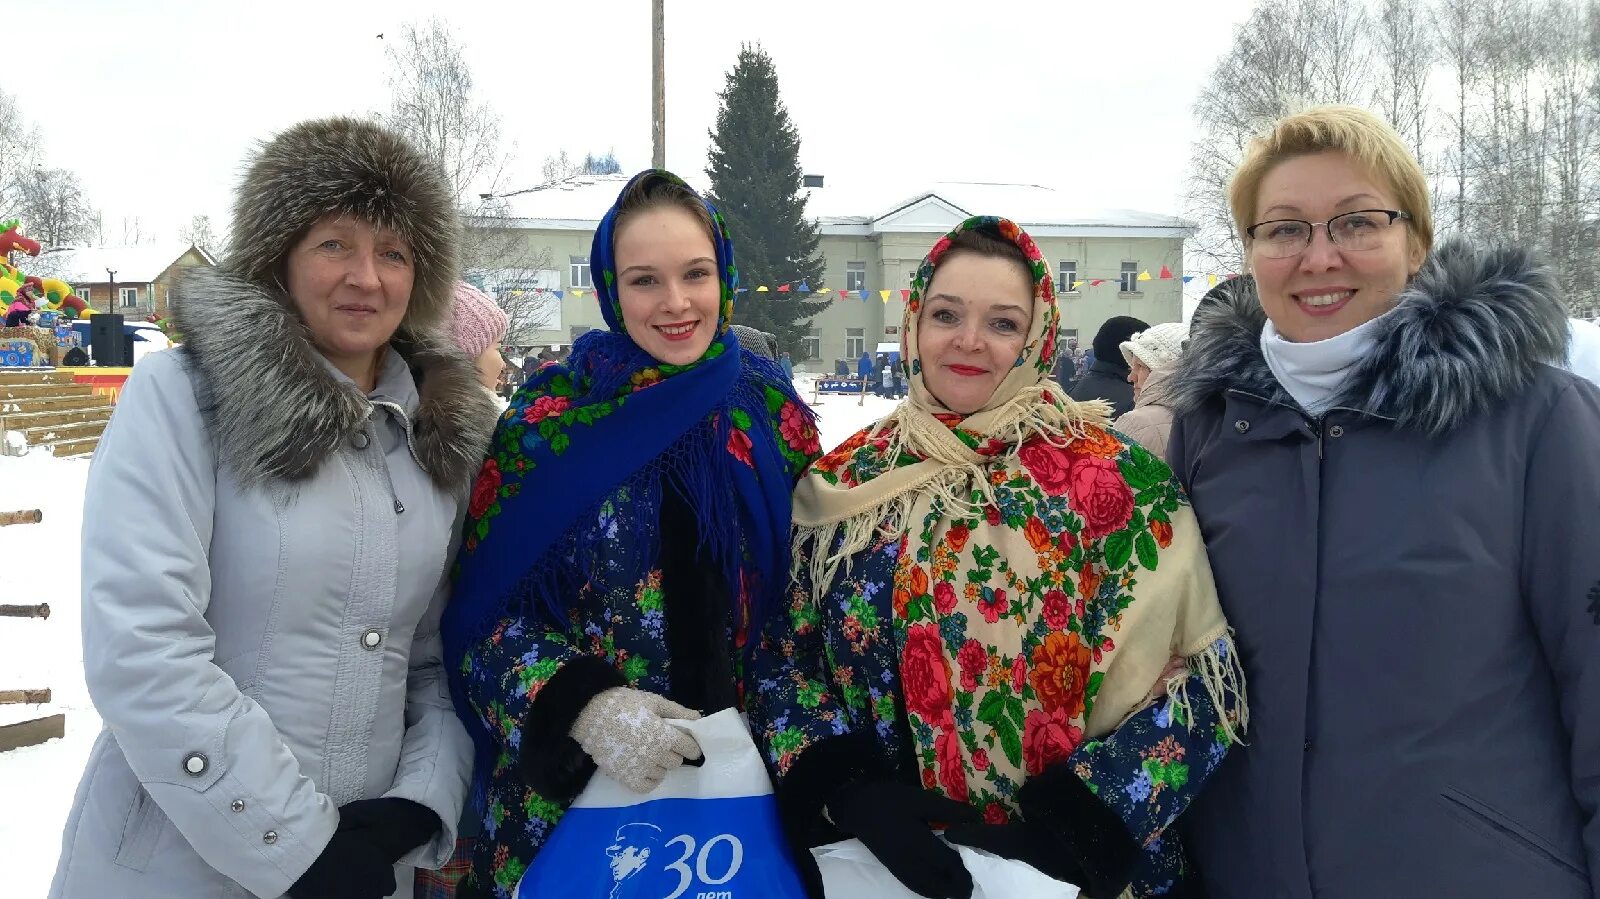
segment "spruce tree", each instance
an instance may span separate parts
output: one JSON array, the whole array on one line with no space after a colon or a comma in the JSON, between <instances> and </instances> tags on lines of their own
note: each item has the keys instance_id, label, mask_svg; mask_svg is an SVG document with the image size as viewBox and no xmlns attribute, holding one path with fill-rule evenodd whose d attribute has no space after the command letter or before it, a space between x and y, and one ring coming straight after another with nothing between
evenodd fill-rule
<instances>
[{"instance_id":1,"label":"spruce tree","mask_svg":"<svg viewBox=\"0 0 1600 899\"><path fill-rule=\"evenodd\" d=\"M744 292L737 297L735 321L777 335L781 349L797 355L809 321L828 304L796 289L802 281L812 288L823 287L824 261L818 251L819 233L815 223L806 218L799 154L799 136L780 98L777 75L771 59L759 46L745 45L726 79L712 140L708 169L711 199L727 221ZM790 292L777 292L777 286L792 283ZM764 293L755 291L762 284L770 289Z\"/></svg>"}]
</instances>

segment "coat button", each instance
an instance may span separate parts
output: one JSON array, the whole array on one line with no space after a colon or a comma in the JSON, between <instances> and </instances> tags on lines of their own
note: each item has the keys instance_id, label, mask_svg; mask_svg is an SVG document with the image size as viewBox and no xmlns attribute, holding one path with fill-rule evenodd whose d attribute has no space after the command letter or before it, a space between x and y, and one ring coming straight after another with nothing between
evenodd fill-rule
<instances>
[{"instance_id":1,"label":"coat button","mask_svg":"<svg viewBox=\"0 0 1600 899\"><path fill-rule=\"evenodd\" d=\"M350 442L358 450L366 448L369 443L369 439L365 432L359 431L351 435Z\"/></svg>"},{"instance_id":2,"label":"coat button","mask_svg":"<svg viewBox=\"0 0 1600 899\"><path fill-rule=\"evenodd\" d=\"M274 831L269 830L263 834L263 842L269 845L275 844L278 839L278 834Z\"/></svg>"},{"instance_id":3,"label":"coat button","mask_svg":"<svg viewBox=\"0 0 1600 899\"><path fill-rule=\"evenodd\" d=\"M241 799L234 799L230 806L231 810L236 813L242 812L246 808L246 803Z\"/></svg>"},{"instance_id":4,"label":"coat button","mask_svg":"<svg viewBox=\"0 0 1600 899\"><path fill-rule=\"evenodd\" d=\"M382 634L376 629L366 631L361 638L361 642L364 648L371 650L378 648L382 641Z\"/></svg>"},{"instance_id":5,"label":"coat button","mask_svg":"<svg viewBox=\"0 0 1600 899\"><path fill-rule=\"evenodd\" d=\"M1343 426L1338 425L1334 425L1329 428L1328 435L1333 438L1338 438L1343 436L1344 432Z\"/></svg>"},{"instance_id":6,"label":"coat button","mask_svg":"<svg viewBox=\"0 0 1600 899\"><path fill-rule=\"evenodd\" d=\"M206 771L208 767L208 759L204 754L196 752L185 756L183 763L184 770L187 774L197 777L203 775Z\"/></svg>"},{"instance_id":7,"label":"coat button","mask_svg":"<svg viewBox=\"0 0 1600 899\"><path fill-rule=\"evenodd\" d=\"M1236 421L1234 425L1237 432L1241 434L1247 433L1251 426L1249 421L1240 419Z\"/></svg>"}]
</instances>

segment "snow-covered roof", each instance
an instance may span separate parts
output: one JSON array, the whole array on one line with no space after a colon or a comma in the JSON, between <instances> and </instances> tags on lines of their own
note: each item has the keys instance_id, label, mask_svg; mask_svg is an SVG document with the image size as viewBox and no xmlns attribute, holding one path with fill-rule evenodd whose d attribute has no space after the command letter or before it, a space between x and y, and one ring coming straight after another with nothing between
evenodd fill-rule
<instances>
[{"instance_id":1,"label":"snow-covered roof","mask_svg":"<svg viewBox=\"0 0 1600 899\"><path fill-rule=\"evenodd\" d=\"M1133 236L1187 236L1193 226L1177 216L1126 209L1092 209L1078 206L1068 193L1041 185L999 182L950 182L937 182L921 190L907 192L888 184L862 187L823 187L808 190L807 211L821 223L824 233L870 233L884 231L933 231L953 225L950 216L995 215L1007 217L1040 236L1101 235L1120 230Z\"/></svg>"},{"instance_id":2,"label":"snow-covered roof","mask_svg":"<svg viewBox=\"0 0 1600 899\"><path fill-rule=\"evenodd\" d=\"M933 232L946 230L969 215L1000 215L1012 219L1040 236L1125 236L1185 237L1193 230L1190 224L1177 216L1126 209L1087 209L1076 206L1068 193L1040 185L993 182L939 182L916 190L883 182L851 186L829 186L808 189L807 213L818 221L824 234L872 234L886 232ZM593 230L631 175L604 175L580 177L503 195L517 227L556 230Z\"/></svg>"},{"instance_id":3,"label":"snow-covered roof","mask_svg":"<svg viewBox=\"0 0 1600 899\"><path fill-rule=\"evenodd\" d=\"M48 249L38 257L24 260L19 267L24 273L58 278L71 284L104 283L109 281L108 269L115 271L117 283L136 284L153 282L169 267L191 249L190 244L158 244L126 247L64 247ZM216 263L205 251L195 248L211 265Z\"/></svg>"},{"instance_id":4,"label":"snow-covered roof","mask_svg":"<svg viewBox=\"0 0 1600 899\"><path fill-rule=\"evenodd\" d=\"M632 176L628 175L575 176L566 180L500 195L508 205L509 216L516 219L555 223L568 222L574 230L593 230ZM522 227L562 228L559 224L522 224Z\"/></svg>"}]
</instances>

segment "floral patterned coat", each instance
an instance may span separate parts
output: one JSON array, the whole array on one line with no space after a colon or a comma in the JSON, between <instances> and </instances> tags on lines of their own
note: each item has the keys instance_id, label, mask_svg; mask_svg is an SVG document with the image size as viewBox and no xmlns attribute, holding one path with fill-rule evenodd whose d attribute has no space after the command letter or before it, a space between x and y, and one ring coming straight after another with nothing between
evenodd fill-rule
<instances>
[{"instance_id":1,"label":"floral patterned coat","mask_svg":"<svg viewBox=\"0 0 1600 899\"><path fill-rule=\"evenodd\" d=\"M907 702L918 712L934 700L951 703L956 735L972 750L975 730L1000 737L970 753L981 780L992 754L1003 753L1062 800L1061 814L1103 824L1112 842L1130 838L1131 895L1181 895L1190 882L1177 832L1168 830L1223 759L1232 742L1220 716L1237 718L1231 695L1219 709L1197 674L1186 684L1190 721L1168 697L1149 703L1098 740L1045 709L1092 705L1099 675L1085 677L1091 659L1109 645L1117 614L1130 603L1141 570L1158 565L1172 539L1171 516L1193 514L1165 466L1141 449L1124 443L1119 461L1159 472L1126 514L1134 493L1124 484L1102 483L1072 511L1062 497L1027 488L1028 478L995 475L996 504L984 510L991 521L1010 520L1026 532L1044 564L1066 571L1072 587L1016 596L1016 573L1000 558L987 581L957 585L940 578L945 553L964 550L968 536L959 519L926 559L910 558L908 535L881 528L871 547L853 556L818 605L802 558L785 630L769 629L753 663L753 692L747 703L752 729L780 780L780 801L809 810L784 813L789 825L813 828L813 843L840 838L816 815L829 787L876 770L979 806L990 823L1005 823L1018 813L1022 784L1002 776L952 791L942 769L944 757L931 729L907 717ZM1010 658L965 636L968 616L1013 617L1039 639L1031 658ZM958 663L959 684L929 669L943 660L931 640L944 640ZM1042 445L1021 450L1031 470L1048 470L1051 460L1027 456L1055 450ZM1124 527L1097 535L1101 518L1118 506ZM837 464L851 442L815 464Z\"/></svg>"},{"instance_id":2,"label":"floral patterned coat","mask_svg":"<svg viewBox=\"0 0 1600 899\"><path fill-rule=\"evenodd\" d=\"M542 845L595 768L567 731L587 701L608 688L629 685L699 707L702 692L684 690L685 679L721 678L729 703L740 702L743 691L738 681L745 635L736 631L731 609L741 606L754 566L742 568L738 597L718 608L704 601L704 590L728 591L720 574L709 580L704 573L716 566L696 560L692 521L666 494L654 519L640 511L655 506L621 486L608 497L577 544L603 547L606 557L588 568L601 573L584 584L563 627L542 618L505 619L462 662L468 705L492 733L497 754L488 778L480 837L460 896L510 897ZM790 485L818 452L818 436L808 417L781 396L768 404L774 432L780 435ZM750 429L735 427L727 451L748 463ZM698 641L684 649L685 659L672 658L677 633ZM643 579L622 573L647 571Z\"/></svg>"}]
</instances>

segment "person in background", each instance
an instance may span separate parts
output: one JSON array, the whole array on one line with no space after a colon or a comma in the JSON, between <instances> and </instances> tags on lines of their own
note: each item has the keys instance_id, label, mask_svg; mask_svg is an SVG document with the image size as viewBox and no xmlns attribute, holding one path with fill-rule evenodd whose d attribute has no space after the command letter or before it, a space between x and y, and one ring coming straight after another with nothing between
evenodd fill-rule
<instances>
[{"instance_id":1,"label":"person in background","mask_svg":"<svg viewBox=\"0 0 1600 899\"><path fill-rule=\"evenodd\" d=\"M500 386L501 374L507 366L498 346L509 326L509 316L488 296L467 282L460 282L456 285L452 305L451 333L455 343L474 360L481 381L489 390L494 391Z\"/></svg>"},{"instance_id":2,"label":"person in background","mask_svg":"<svg viewBox=\"0 0 1600 899\"><path fill-rule=\"evenodd\" d=\"M1077 377L1077 363L1075 358L1074 349L1071 345L1063 344L1058 352L1057 357L1052 373L1053 380L1065 390L1069 390Z\"/></svg>"},{"instance_id":3,"label":"person in background","mask_svg":"<svg viewBox=\"0 0 1600 899\"><path fill-rule=\"evenodd\" d=\"M1133 389L1129 379L1129 368L1122 355L1121 344L1134 334L1150 327L1142 320L1128 316L1116 316L1104 322L1094 338L1092 350L1093 359L1069 392L1070 397L1079 401L1102 399L1111 404L1113 417L1121 416L1133 408Z\"/></svg>"},{"instance_id":4,"label":"person in background","mask_svg":"<svg viewBox=\"0 0 1600 899\"><path fill-rule=\"evenodd\" d=\"M52 899L230 896L367 899L412 893L412 866L437 867L451 855L471 773L473 747L452 706L441 661L439 622L449 595L448 564L472 477L493 428L496 406L446 329L458 266L459 221L446 175L402 137L366 120L333 118L299 123L266 143L250 164L235 199L229 251L220 266L188 269L171 289L172 314L184 346L145 357L128 379L89 473L83 520L82 625L85 681L103 721L65 829Z\"/></svg>"},{"instance_id":5,"label":"person in background","mask_svg":"<svg viewBox=\"0 0 1600 899\"><path fill-rule=\"evenodd\" d=\"M881 397L891 398L892 382L891 364L886 354L879 354L878 359L878 367L876 372L878 393Z\"/></svg>"},{"instance_id":6,"label":"person in background","mask_svg":"<svg viewBox=\"0 0 1600 899\"><path fill-rule=\"evenodd\" d=\"M781 353L778 360L781 368L787 377L792 381L794 377L793 361L789 352L786 351Z\"/></svg>"},{"instance_id":7,"label":"person in background","mask_svg":"<svg viewBox=\"0 0 1600 899\"><path fill-rule=\"evenodd\" d=\"M1594 899L1600 890L1600 489L1600 388L1559 367L1567 356L1569 323L1555 272L1521 245L1435 243L1427 177L1407 142L1372 112L1325 105L1277 121L1250 143L1229 187L1229 203L1255 285L1199 310L1168 396L1177 413L1168 456L1194 505L1250 683L1254 728L1248 745L1228 758L1191 811L1185 832L1210 896L1244 899L1368 899L1378 897Z\"/></svg>"},{"instance_id":8,"label":"person in background","mask_svg":"<svg viewBox=\"0 0 1600 899\"><path fill-rule=\"evenodd\" d=\"M1167 445L1173 423L1173 412L1166 398L1167 382L1181 358L1189 327L1182 323L1162 323L1136 334L1120 345L1120 350L1130 369L1129 377L1134 389L1135 408L1115 420L1114 427L1164 461L1167 456Z\"/></svg>"},{"instance_id":9,"label":"person in background","mask_svg":"<svg viewBox=\"0 0 1600 899\"><path fill-rule=\"evenodd\" d=\"M864 385L868 385L872 382L874 371L875 371L872 356L864 350L857 363L857 376L863 385L863 391L870 388Z\"/></svg>"}]
</instances>

